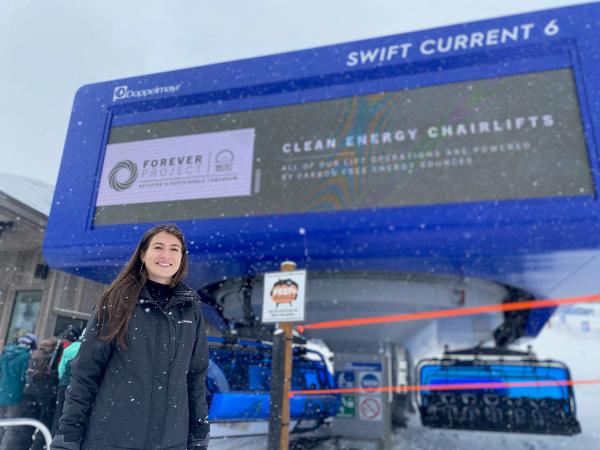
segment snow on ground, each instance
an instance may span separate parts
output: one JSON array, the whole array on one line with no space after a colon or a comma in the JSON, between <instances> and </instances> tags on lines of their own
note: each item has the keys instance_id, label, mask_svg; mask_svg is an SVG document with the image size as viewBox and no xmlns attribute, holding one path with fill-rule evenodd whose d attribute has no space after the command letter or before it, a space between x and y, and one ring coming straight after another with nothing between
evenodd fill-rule
<instances>
[{"instance_id":1,"label":"snow on ground","mask_svg":"<svg viewBox=\"0 0 600 450\"><path fill-rule=\"evenodd\" d=\"M480 449L489 450L591 450L600 449L600 385L575 386L575 394L577 406L577 415L582 428L582 433L575 436L546 436L526 434L515 434L491 432L478 432L455 430L440 430L421 427L419 418L414 415L407 428L394 431L391 441L393 449L412 450L476 450ZM532 343L533 350L540 359L550 358L564 362L570 367L573 380L600 379L600 338L594 333L587 335L573 332L553 320ZM255 450L266 450L266 437L261 437L223 440L211 443L208 450L234 450L238 449ZM331 443L326 443L314 450L331 450L337 447Z\"/></svg>"},{"instance_id":2,"label":"snow on ground","mask_svg":"<svg viewBox=\"0 0 600 450\"><path fill-rule=\"evenodd\" d=\"M266 437L250 437L246 438L228 438L220 439L215 441L211 441L209 446L209 450L235 450L239 449L254 450L264 450L267 448L266 441Z\"/></svg>"},{"instance_id":3,"label":"snow on ground","mask_svg":"<svg viewBox=\"0 0 600 450\"><path fill-rule=\"evenodd\" d=\"M411 427L393 434L392 449L429 450L464 450L468 449L475 450L483 449L488 450L552 450L556 449L587 450L597 449L600 443L597 437L584 434L574 437L566 437L546 436L489 432L478 432L423 429L419 427Z\"/></svg>"}]
</instances>

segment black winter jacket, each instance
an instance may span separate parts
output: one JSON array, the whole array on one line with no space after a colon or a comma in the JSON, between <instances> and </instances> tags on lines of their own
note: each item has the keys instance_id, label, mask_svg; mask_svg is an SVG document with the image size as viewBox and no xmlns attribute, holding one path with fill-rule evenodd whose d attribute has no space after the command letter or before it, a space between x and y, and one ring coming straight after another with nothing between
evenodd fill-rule
<instances>
[{"instance_id":1,"label":"black winter jacket","mask_svg":"<svg viewBox=\"0 0 600 450\"><path fill-rule=\"evenodd\" d=\"M175 287L173 296L163 311L152 299L146 288L142 290L128 328L126 351L116 344L103 341L98 338L96 317L89 320L79 353L72 362L70 385L67 389L64 409L57 435L65 435L68 441L82 439L81 450L165 449L174 450L185 449L198 445L207 445L209 428L205 381L208 365L208 350L204 322L201 316L198 295L182 283Z\"/></svg>"}]
</instances>

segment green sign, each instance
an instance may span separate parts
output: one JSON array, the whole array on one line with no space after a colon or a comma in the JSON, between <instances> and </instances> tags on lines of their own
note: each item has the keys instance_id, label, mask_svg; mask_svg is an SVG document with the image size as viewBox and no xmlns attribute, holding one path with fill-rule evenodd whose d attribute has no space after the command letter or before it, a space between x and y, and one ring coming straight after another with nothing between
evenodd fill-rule
<instances>
[{"instance_id":1,"label":"green sign","mask_svg":"<svg viewBox=\"0 0 600 450\"><path fill-rule=\"evenodd\" d=\"M339 418L356 418L356 397L353 395L341 395L341 405L336 417Z\"/></svg>"}]
</instances>

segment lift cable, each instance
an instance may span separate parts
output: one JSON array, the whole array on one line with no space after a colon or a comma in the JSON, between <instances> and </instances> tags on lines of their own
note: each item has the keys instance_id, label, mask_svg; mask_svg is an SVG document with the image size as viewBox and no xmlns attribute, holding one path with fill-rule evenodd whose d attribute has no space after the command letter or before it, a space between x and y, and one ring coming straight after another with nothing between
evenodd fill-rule
<instances>
[{"instance_id":1,"label":"lift cable","mask_svg":"<svg viewBox=\"0 0 600 450\"><path fill-rule=\"evenodd\" d=\"M504 382L468 383L460 383L437 385L418 385L396 386L388 386L372 388L347 388L303 390L290 391L289 396L304 395L341 394L366 393L401 393L425 391L443 391L466 390L478 390L508 388L528 388L535 387L539 388L548 387L586 385L600 385L600 379L588 379L586 380L542 380L538 381Z\"/></svg>"},{"instance_id":2,"label":"lift cable","mask_svg":"<svg viewBox=\"0 0 600 450\"><path fill-rule=\"evenodd\" d=\"M593 295L558 299L551 299L513 302L472 307L465 307L431 311L371 317L327 321L309 324L297 325L296 329L301 333L307 330L327 329L370 325L406 321L423 320L474 315L490 313L548 308L580 303L585 303L600 302L600 294Z\"/></svg>"}]
</instances>

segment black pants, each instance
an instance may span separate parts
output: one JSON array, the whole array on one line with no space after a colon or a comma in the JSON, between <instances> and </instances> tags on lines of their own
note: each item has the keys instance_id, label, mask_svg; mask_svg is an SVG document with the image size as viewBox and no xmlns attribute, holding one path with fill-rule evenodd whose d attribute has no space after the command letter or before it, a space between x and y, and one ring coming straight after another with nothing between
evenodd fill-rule
<instances>
[{"instance_id":1,"label":"black pants","mask_svg":"<svg viewBox=\"0 0 600 450\"><path fill-rule=\"evenodd\" d=\"M11 442L15 434L16 430L23 427L6 427L2 434L2 438L0 441L0 450L12 450ZM20 417L20 404L5 406L5 410L3 412L4 415L3 418L13 418ZM33 430L30 431L33 432Z\"/></svg>"},{"instance_id":2,"label":"black pants","mask_svg":"<svg viewBox=\"0 0 600 450\"><path fill-rule=\"evenodd\" d=\"M55 395L36 396L29 396L24 393L22 401L19 407L19 411L17 417L24 417L36 419L40 421L50 428L52 424L53 415L55 407ZM31 438L35 430L31 427L15 427L10 434L9 445L9 450L40 450L45 449L45 441L41 432L36 433L35 440Z\"/></svg>"}]
</instances>

